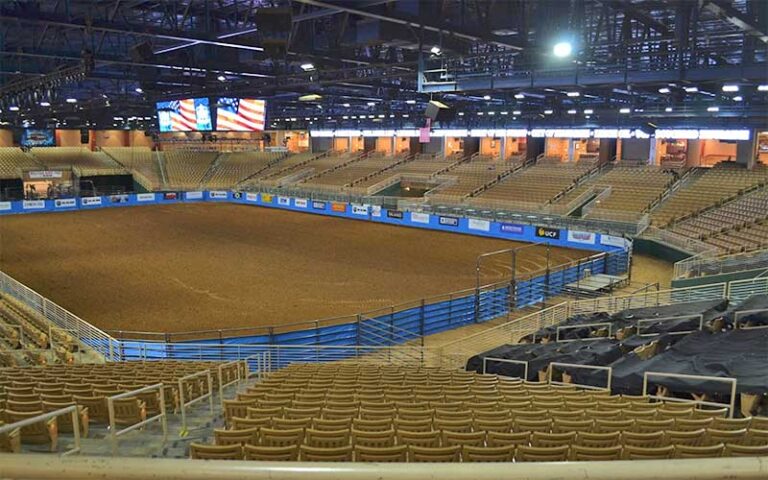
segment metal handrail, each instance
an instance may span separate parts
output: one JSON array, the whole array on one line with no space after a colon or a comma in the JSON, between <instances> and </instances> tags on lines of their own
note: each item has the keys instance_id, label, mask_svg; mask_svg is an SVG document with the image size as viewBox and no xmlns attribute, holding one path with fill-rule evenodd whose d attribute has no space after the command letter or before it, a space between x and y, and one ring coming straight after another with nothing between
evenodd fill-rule
<instances>
[{"instance_id":1,"label":"metal handrail","mask_svg":"<svg viewBox=\"0 0 768 480\"><path fill-rule=\"evenodd\" d=\"M179 391L179 401L181 417L181 425L180 436L186 436L188 432L187 429L187 421L186 408L194 404L207 398L209 399L209 405L210 413L214 414L213 385L211 371L208 369L182 377L177 380ZM205 376L207 380L207 393L201 395L184 402L185 393L184 382L196 378Z\"/></svg>"},{"instance_id":2,"label":"metal handrail","mask_svg":"<svg viewBox=\"0 0 768 480\"><path fill-rule=\"evenodd\" d=\"M234 384L238 384L243 381L242 368L247 368L247 366L244 367L242 360L233 361L221 364L217 367L218 373L218 387L220 399L223 409L224 395L224 389L229 386ZM237 374L235 379L224 384L224 370L227 368L231 368L233 365L236 369Z\"/></svg>"},{"instance_id":3,"label":"metal handrail","mask_svg":"<svg viewBox=\"0 0 768 480\"><path fill-rule=\"evenodd\" d=\"M577 364L557 362L551 362L548 367L547 372L547 383L554 385L566 385L578 387L586 389L601 390L611 391L612 383L612 374L613 370L612 367L581 364ZM599 387L591 385L571 383L553 380L553 375L555 367L564 367L603 371L607 371L607 383L606 387Z\"/></svg>"},{"instance_id":4,"label":"metal handrail","mask_svg":"<svg viewBox=\"0 0 768 480\"><path fill-rule=\"evenodd\" d=\"M144 387L139 389L124 393L115 395L107 398L107 402L110 430L110 439L113 456L117 454L118 440L119 436L139 428L155 420L160 420L163 431L163 444L167 439L167 416L165 402L165 394L164 389L166 388L163 383L158 383L153 385ZM156 415L129 426L117 431L114 408L114 401L120 399L134 397L138 394L157 390L159 395L159 400L160 412Z\"/></svg>"},{"instance_id":5,"label":"metal handrail","mask_svg":"<svg viewBox=\"0 0 768 480\"><path fill-rule=\"evenodd\" d=\"M674 373L662 372L645 371L643 375L643 386L642 395L651 398L667 401L680 401L693 403L703 405L725 407L729 408L729 417L733 418L735 411L737 387L738 382L736 378L726 377L719 377L695 375ZM649 381L649 377L662 377L684 379L714 381L724 383L729 383L731 387L730 403L727 404L718 402L713 402L698 400L678 399L674 397L668 397L660 395L651 395L648 393Z\"/></svg>"}]
</instances>

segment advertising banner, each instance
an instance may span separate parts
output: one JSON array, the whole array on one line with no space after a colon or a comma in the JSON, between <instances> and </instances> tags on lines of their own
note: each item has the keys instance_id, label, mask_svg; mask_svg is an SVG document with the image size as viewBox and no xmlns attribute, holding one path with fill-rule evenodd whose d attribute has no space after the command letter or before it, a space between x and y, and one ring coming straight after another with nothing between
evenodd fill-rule
<instances>
[{"instance_id":1,"label":"advertising banner","mask_svg":"<svg viewBox=\"0 0 768 480\"><path fill-rule=\"evenodd\" d=\"M295 197L294 202L295 207L300 208L304 208L304 209L308 208L308 199L302 198L296 198Z\"/></svg>"},{"instance_id":2,"label":"advertising banner","mask_svg":"<svg viewBox=\"0 0 768 480\"><path fill-rule=\"evenodd\" d=\"M119 194L115 195L111 195L109 198L110 203L115 204L129 203L129 195L125 194Z\"/></svg>"},{"instance_id":3,"label":"advertising banner","mask_svg":"<svg viewBox=\"0 0 768 480\"><path fill-rule=\"evenodd\" d=\"M227 199L227 192L225 191L210 191L209 194L209 198L214 199Z\"/></svg>"},{"instance_id":4,"label":"advertising banner","mask_svg":"<svg viewBox=\"0 0 768 480\"><path fill-rule=\"evenodd\" d=\"M367 216L369 212L369 206L367 205L353 204L352 205L351 213L354 215Z\"/></svg>"},{"instance_id":5,"label":"advertising banner","mask_svg":"<svg viewBox=\"0 0 768 480\"><path fill-rule=\"evenodd\" d=\"M140 193L136 195L136 198L137 202L142 202L155 201L155 194L153 193Z\"/></svg>"},{"instance_id":6,"label":"advertising banner","mask_svg":"<svg viewBox=\"0 0 768 480\"><path fill-rule=\"evenodd\" d=\"M326 203L321 201L313 201L312 204L312 208L318 210L325 210L326 206Z\"/></svg>"},{"instance_id":7,"label":"advertising banner","mask_svg":"<svg viewBox=\"0 0 768 480\"><path fill-rule=\"evenodd\" d=\"M468 229L487 232L491 231L490 230L490 221L480 219L468 218Z\"/></svg>"},{"instance_id":8,"label":"advertising banner","mask_svg":"<svg viewBox=\"0 0 768 480\"><path fill-rule=\"evenodd\" d=\"M430 215L425 213L415 212L411 212L411 221L415 223L428 224L429 224L430 219Z\"/></svg>"},{"instance_id":9,"label":"advertising banner","mask_svg":"<svg viewBox=\"0 0 768 480\"><path fill-rule=\"evenodd\" d=\"M45 179L62 178L64 172L60 171L28 171L28 178L33 179Z\"/></svg>"},{"instance_id":10,"label":"advertising banner","mask_svg":"<svg viewBox=\"0 0 768 480\"><path fill-rule=\"evenodd\" d=\"M246 201L255 202L259 201L258 200L258 194L256 193L246 193L245 196Z\"/></svg>"},{"instance_id":11,"label":"advertising banner","mask_svg":"<svg viewBox=\"0 0 768 480\"><path fill-rule=\"evenodd\" d=\"M233 199L241 199L242 197L242 192L234 192L232 193Z\"/></svg>"},{"instance_id":12,"label":"advertising banner","mask_svg":"<svg viewBox=\"0 0 768 480\"><path fill-rule=\"evenodd\" d=\"M277 200L278 205L287 206L291 205L290 204L290 197L280 196L279 197L278 195Z\"/></svg>"},{"instance_id":13,"label":"advertising banner","mask_svg":"<svg viewBox=\"0 0 768 480\"><path fill-rule=\"evenodd\" d=\"M76 199L72 198L68 198L70 199L55 199L54 204L55 208L73 208L77 206Z\"/></svg>"},{"instance_id":14,"label":"advertising banner","mask_svg":"<svg viewBox=\"0 0 768 480\"><path fill-rule=\"evenodd\" d=\"M203 192L201 191L191 191L185 193L185 198L188 200L202 200L203 198Z\"/></svg>"},{"instance_id":15,"label":"advertising banner","mask_svg":"<svg viewBox=\"0 0 768 480\"><path fill-rule=\"evenodd\" d=\"M459 219L456 217L439 216L439 224L447 226L458 227L459 223Z\"/></svg>"},{"instance_id":16,"label":"advertising banner","mask_svg":"<svg viewBox=\"0 0 768 480\"><path fill-rule=\"evenodd\" d=\"M12 202L7 201L5 202L0 202L0 211L8 211L12 209Z\"/></svg>"},{"instance_id":17,"label":"advertising banner","mask_svg":"<svg viewBox=\"0 0 768 480\"><path fill-rule=\"evenodd\" d=\"M165 194L164 192L163 199L166 200L177 200L177 193L175 192L166 192Z\"/></svg>"},{"instance_id":18,"label":"advertising banner","mask_svg":"<svg viewBox=\"0 0 768 480\"><path fill-rule=\"evenodd\" d=\"M261 194L261 201L264 203L272 203L273 196L272 194L262 193Z\"/></svg>"},{"instance_id":19,"label":"advertising banner","mask_svg":"<svg viewBox=\"0 0 768 480\"><path fill-rule=\"evenodd\" d=\"M604 234L601 235L600 243L603 245L613 246L623 248L627 247L628 241L621 237Z\"/></svg>"},{"instance_id":20,"label":"advertising banner","mask_svg":"<svg viewBox=\"0 0 768 480\"><path fill-rule=\"evenodd\" d=\"M387 212L387 216L388 218L399 219L403 219L405 214L401 211L397 210L388 210Z\"/></svg>"},{"instance_id":21,"label":"advertising banner","mask_svg":"<svg viewBox=\"0 0 768 480\"><path fill-rule=\"evenodd\" d=\"M45 207L45 201L43 200L26 200L22 202L22 207L24 210L37 209L44 209Z\"/></svg>"},{"instance_id":22,"label":"advertising banner","mask_svg":"<svg viewBox=\"0 0 768 480\"><path fill-rule=\"evenodd\" d=\"M596 234L589 232L577 231L569 230L567 236L567 240L571 242L585 244L594 244L596 240Z\"/></svg>"},{"instance_id":23,"label":"advertising banner","mask_svg":"<svg viewBox=\"0 0 768 480\"><path fill-rule=\"evenodd\" d=\"M536 236L541 238L554 239L560 239L560 230L552 228L540 226L536 226Z\"/></svg>"},{"instance_id":24,"label":"advertising banner","mask_svg":"<svg viewBox=\"0 0 768 480\"><path fill-rule=\"evenodd\" d=\"M520 235L524 235L524 225L505 223L500 224L500 231L506 233Z\"/></svg>"},{"instance_id":25,"label":"advertising banner","mask_svg":"<svg viewBox=\"0 0 768 480\"><path fill-rule=\"evenodd\" d=\"M371 207L371 215L374 217L381 217L382 215L382 210L381 206L375 205Z\"/></svg>"},{"instance_id":26,"label":"advertising banner","mask_svg":"<svg viewBox=\"0 0 768 480\"><path fill-rule=\"evenodd\" d=\"M92 206L101 205L102 201L101 197L82 197L81 200L81 205L84 206Z\"/></svg>"},{"instance_id":27,"label":"advertising banner","mask_svg":"<svg viewBox=\"0 0 768 480\"><path fill-rule=\"evenodd\" d=\"M347 204L334 202L331 206L331 210L335 212L343 213L346 212L346 205Z\"/></svg>"}]
</instances>

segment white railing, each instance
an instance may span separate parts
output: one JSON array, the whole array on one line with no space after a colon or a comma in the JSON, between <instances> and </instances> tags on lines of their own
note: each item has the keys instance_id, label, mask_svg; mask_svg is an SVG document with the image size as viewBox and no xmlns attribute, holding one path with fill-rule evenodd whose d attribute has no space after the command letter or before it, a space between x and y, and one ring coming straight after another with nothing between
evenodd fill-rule
<instances>
[{"instance_id":1,"label":"white railing","mask_svg":"<svg viewBox=\"0 0 768 480\"><path fill-rule=\"evenodd\" d=\"M224 393L224 389L229 386L240 384L247 376L247 363L241 360L236 360L227 363L221 364L217 367L218 373L217 379L218 383L219 397L223 407L223 401L225 400ZM231 374L233 367L235 371L234 379L227 382L226 383L225 378Z\"/></svg>"},{"instance_id":2,"label":"white railing","mask_svg":"<svg viewBox=\"0 0 768 480\"><path fill-rule=\"evenodd\" d=\"M739 280L729 282L728 287L728 297L733 301L737 301L739 302L745 300L751 295L764 294L768 294L768 277L760 277L758 278Z\"/></svg>"},{"instance_id":3,"label":"white railing","mask_svg":"<svg viewBox=\"0 0 768 480\"><path fill-rule=\"evenodd\" d=\"M160 383L128 392L112 396L107 398L107 402L110 430L110 440L112 451L112 456L117 455L118 445L118 437L154 421L160 421L163 432L163 444L167 439L167 413L166 413L164 385ZM154 416L144 419L119 430L117 429L114 402L116 400L127 398L136 398L136 394L158 391L160 412Z\"/></svg>"},{"instance_id":4,"label":"white railing","mask_svg":"<svg viewBox=\"0 0 768 480\"><path fill-rule=\"evenodd\" d=\"M547 383L554 385L572 386L586 389L611 391L612 383L612 376L613 372L612 367L581 364L577 364L556 362L551 362L548 367L547 372ZM607 376L606 385L603 387L585 384L581 384L573 382L559 381L553 379L554 373L557 367L564 367L563 370L568 369L581 369L601 371L607 372Z\"/></svg>"},{"instance_id":5,"label":"white railing","mask_svg":"<svg viewBox=\"0 0 768 480\"><path fill-rule=\"evenodd\" d=\"M737 379L729 377L719 377L695 375L661 372L646 371L643 375L643 386L642 395L651 398L659 400L668 401L684 402L699 405L718 407L725 407L729 409L729 417L734 418L737 395ZM649 378L667 378L684 380L705 381L711 381L728 384L730 387L730 403L725 403L700 400L684 399L657 394L651 394L649 387L652 383Z\"/></svg>"},{"instance_id":6,"label":"white railing","mask_svg":"<svg viewBox=\"0 0 768 480\"><path fill-rule=\"evenodd\" d=\"M42 460L36 455L0 454L0 476L17 480L70 480L88 478L98 478L102 480L118 480L156 478L167 480L247 479L254 480L292 480L300 478L374 480L412 480L430 478L445 480L491 480L523 478L527 480L554 480L575 478L595 480L692 480L755 480L768 478L768 464L763 457L733 457L689 459L612 461L504 463L351 463L230 461L218 460L192 461L185 459L105 458L97 460L86 457L74 457L66 459L51 457Z\"/></svg>"},{"instance_id":7,"label":"white railing","mask_svg":"<svg viewBox=\"0 0 768 480\"><path fill-rule=\"evenodd\" d=\"M599 312L605 312L611 314L627 309L653 307L708 300L726 299L727 293L727 283L722 283L714 284L633 294L625 295L604 297L570 302L569 307L569 316Z\"/></svg>"},{"instance_id":8,"label":"white railing","mask_svg":"<svg viewBox=\"0 0 768 480\"><path fill-rule=\"evenodd\" d=\"M525 361L518 360L506 359L495 357L483 357L482 370L481 374L493 374L503 376L496 372L493 372L488 369L488 362L506 363L514 365L521 365L523 369L523 375L515 377L505 376L508 378L520 378L527 381L529 369L529 362Z\"/></svg>"},{"instance_id":9,"label":"white railing","mask_svg":"<svg viewBox=\"0 0 768 480\"><path fill-rule=\"evenodd\" d=\"M675 263L674 270L673 279L678 279L695 278L699 277L768 267L768 249L763 249L757 251L716 256L709 252L690 257Z\"/></svg>"},{"instance_id":10,"label":"white railing","mask_svg":"<svg viewBox=\"0 0 768 480\"><path fill-rule=\"evenodd\" d=\"M214 415L213 384L211 370L202 371L187 375L178 379L179 402L181 417L181 430L179 436L182 437L188 435L187 424L187 408L203 400L208 399L210 414ZM200 390L201 394L187 400L185 400L187 386L193 382L198 382L196 389ZM197 379L205 376L205 382L202 386Z\"/></svg>"}]
</instances>

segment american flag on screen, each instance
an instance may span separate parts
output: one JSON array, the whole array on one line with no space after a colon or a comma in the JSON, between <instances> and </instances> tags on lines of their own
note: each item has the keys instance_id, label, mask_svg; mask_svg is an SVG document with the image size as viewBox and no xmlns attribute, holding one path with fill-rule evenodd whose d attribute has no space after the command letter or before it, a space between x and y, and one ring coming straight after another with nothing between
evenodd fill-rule
<instances>
[{"instance_id":1,"label":"american flag on screen","mask_svg":"<svg viewBox=\"0 0 768 480\"><path fill-rule=\"evenodd\" d=\"M169 106L170 108L171 125L172 131L183 131L196 130L198 129L195 109L194 99L185 99L181 100L171 101Z\"/></svg>"},{"instance_id":2,"label":"american flag on screen","mask_svg":"<svg viewBox=\"0 0 768 480\"><path fill-rule=\"evenodd\" d=\"M224 131L263 131L265 127L265 100L230 98L225 97L218 100L217 119L217 130Z\"/></svg>"}]
</instances>

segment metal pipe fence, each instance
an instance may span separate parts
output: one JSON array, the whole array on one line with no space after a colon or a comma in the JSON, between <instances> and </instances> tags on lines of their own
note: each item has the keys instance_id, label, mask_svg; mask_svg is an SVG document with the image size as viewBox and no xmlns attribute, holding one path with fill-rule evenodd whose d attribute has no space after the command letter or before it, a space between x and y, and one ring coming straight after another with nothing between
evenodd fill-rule
<instances>
[{"instance_id":1,"label":"metal pipe fence","mask_svg":"<svg viewBox=\"0 0 768 480\"><path fill-rule=\"evenodd\" d=\"M167 439L167 413L166 413L164 385L159 383L135 390L107 397L107 402L110 430L110 440L113 456L117 455L118 449L118 437L132 431L140 428L149 423L156 421L160 421L163 432L163 444ZM159 398L159 413L151 417L144 419L118 430L114 404L115 400L127 398L132 398L141 393L150 392L157 391Z\"/></svg>"},{"instance_id":2,"label":"metal pipe fence","mask_svg":"<svg viewBox=\"0 0 768 480\"><path fill-rule=\"evenodd\" d=\"M21 432L23 442L23 428L53 419L67 414L71 415L71 420L73 428L73 448L61 453L62 456L66 456L81 452L80 420L78 406L72 405L67 407L48 412L12 423L0 425L0 437L10 434L17 430ZM4 476L0 472L0 477Z\"/></svg>"},{"instance_id":3,"label":"metal pipe fence","mask_svg":"<svg viewBox=\"0 0 768 480\"><path fill-rule=\"evenodd\" d=\"M214 414L213 385L212 375L210 369L206 370L187 375L178 379L179 402L181 418L181 428L179 436L183 437L187 435L187 408L208 398L210 413ZM199 390L200 394L185 401L187 386L192 386L191 391ZM199 379L201 377L205 377L205 384L201 385L199 381L194 384L195 379Z\"/></svg>"}]
</instances>

